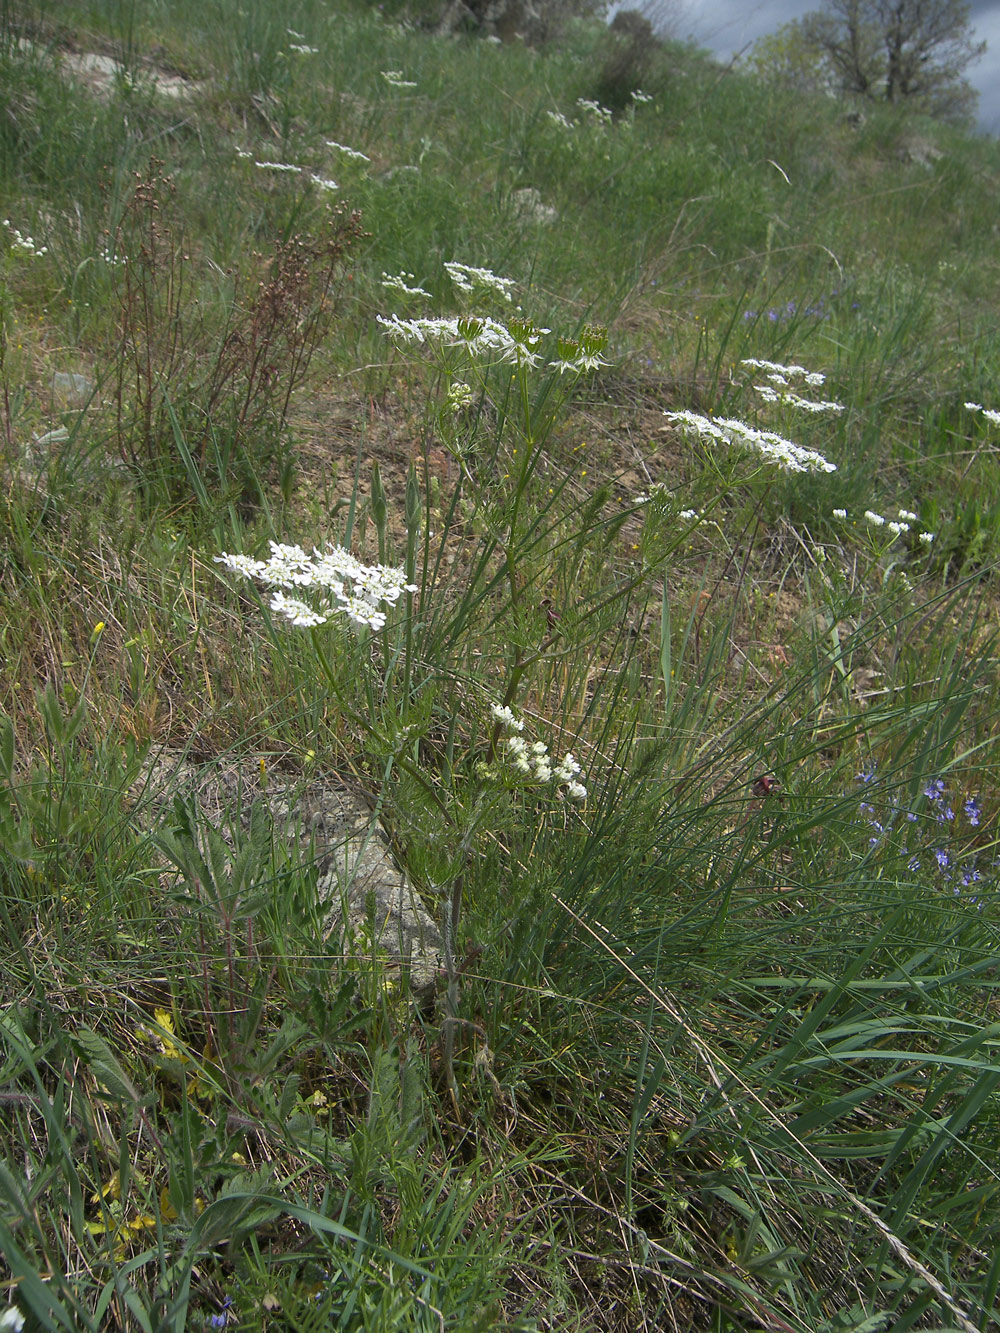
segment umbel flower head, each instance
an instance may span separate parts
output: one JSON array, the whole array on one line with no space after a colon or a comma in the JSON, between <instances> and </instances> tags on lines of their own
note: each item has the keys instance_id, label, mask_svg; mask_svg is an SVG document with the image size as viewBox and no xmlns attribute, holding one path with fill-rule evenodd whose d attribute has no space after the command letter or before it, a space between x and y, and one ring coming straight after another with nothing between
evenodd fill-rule
<instances>
[{"instance_id":1,"label":"umbel flower head","mask_svg":"<svg viewBox=\"0 0 1000 1333\"><path fill-rule=\"evenodd\" d=\"M704 416L690 411L676 411L662 414L672 423L687 433L757 453L766 462L771 463L788 472L833 472L838 469L820 453L798 445L773 432L759 430L736 419Z\"/></svg>"},{"instance_id":2,"label":"umbel flower head","mask_svg":"<svg viewBox=\"0 0 1000 1333\"><path fill-rule=\"evenodd\" d=\"M271 557L265 561L255 560L242 554L221 554L214 559L232 573L254 580L272 590L270 609L298 628L313 628L343 614L354 624L378 630L386 624L385 606L395 605L402 593L418 591L416 585L406 584L404 570L384 565L366 566L344 548L330 543L324 551L314 549L310 555L300 546L279 544L271 541ZM312 595L311 602L291 593Z\"/></svg>"}]
</instances>

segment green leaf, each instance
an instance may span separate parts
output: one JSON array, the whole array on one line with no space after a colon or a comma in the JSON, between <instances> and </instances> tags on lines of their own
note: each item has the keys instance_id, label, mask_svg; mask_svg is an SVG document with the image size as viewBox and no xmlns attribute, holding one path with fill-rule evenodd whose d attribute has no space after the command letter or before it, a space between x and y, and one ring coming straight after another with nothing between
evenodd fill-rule
<instances>
[{"instance_id":1,"label":"green leaf","mask_svg":"<svg viewBox=\"0 0 1000 1333\"><path fill-rule=\"evenodd\" d=\"M137 1104L142 1100L139 1091L125 1072L103 1037L90 1028L84 1027L77 1030L71 1039L94 1076L114 1097Z\"/></svg>"}]
</instances>

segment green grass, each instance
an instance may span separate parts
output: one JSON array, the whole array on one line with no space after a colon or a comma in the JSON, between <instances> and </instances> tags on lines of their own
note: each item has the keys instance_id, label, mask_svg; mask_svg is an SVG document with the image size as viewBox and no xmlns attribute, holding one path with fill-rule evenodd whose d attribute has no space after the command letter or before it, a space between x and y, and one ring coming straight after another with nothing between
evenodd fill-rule
<instances>
[{"instance_id":1,"label":"green grass","mask_svg":"<svg viewBox=\"0 0 1000 1333\"><path fill-rule=\"evenodd\" d=\"M581 105L606 79L607 33L581 20L548 48L450 37L361 5L45 3L0 6L0 748L0 1311L15 1303L30 1329L792 1329L800 1333L996 1328L1000 1202L997 979L997 425L973 406L998 407L994 221L997 144L884 109L854 129L831 101L803 102L667 42L643 72L644 101L609 119ZM434 995L418 1001L363 928L329 918L310 845L250 791L294 779L363 791L447 943ZM409 585L377 628L287 626L263 589L218 565L221 551L266 558L268 541L345 548L403 571ZM683 410L776 432L838 465L800 475L681 430L662 415ZM496 319L523 340L520 362L391 333L376 317ZM151 761L178 755L242 778L214 812L149 783ZM747 357L821 370L836 414L765 401ZM587 799L567 800L568 776L525 774L492 709L508 705L554 768L572 752ZM113 54L126 73L101 94L71 75L70 54ZM513 279L513 300L450 280L451 260ZM586 344L609 363L577 375L553 367ZM155 91L155 70L198 81L187 101ZM864 515L916 515L895 539ZM915 137L943 150L928 167L905 156Z\"/></svg>"}]
</instances>

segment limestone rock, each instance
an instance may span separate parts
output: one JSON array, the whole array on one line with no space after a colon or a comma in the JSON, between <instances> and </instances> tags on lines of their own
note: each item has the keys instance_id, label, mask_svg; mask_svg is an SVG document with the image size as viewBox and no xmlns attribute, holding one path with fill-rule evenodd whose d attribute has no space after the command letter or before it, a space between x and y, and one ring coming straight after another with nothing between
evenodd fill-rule
<instances>
[{"instance_id":1,"label":"limestone rock","mask_svg":"<svg viewBox=\"0 0 1000 1333\"><path fill-rule=\"evenodd\" d=\"M423 1002L432 998L443 954L441 933L403 870L397 865L381 825L365 799L337 781L316 777L302 780L271 771L264 789L258 770L234 761L199 765L174 752L161 752L147 767L133 791L139 807L159 823L177 794L194 797L201 814L222 833L238 810L246 823L253 804L265 801L279 833L303 864L317 864L318 896L329 929L342 931L346 949L368 954L373 949L384 956L388 966L406 970L414 994Z\"/></svg>"}]
</instances>

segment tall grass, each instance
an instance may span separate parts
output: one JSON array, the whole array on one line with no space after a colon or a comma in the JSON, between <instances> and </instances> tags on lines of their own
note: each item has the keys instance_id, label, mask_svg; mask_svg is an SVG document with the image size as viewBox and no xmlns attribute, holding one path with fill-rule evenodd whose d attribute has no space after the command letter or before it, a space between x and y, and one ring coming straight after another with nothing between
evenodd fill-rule
<instances>
[{"instance_id":1,"label":"tall grass","mask_svg":"<svg viewBox=\"0 0 1000 1333\"><path fill-rule=\"evenodd\" d=\"M990 192L997 146L886 115L853 130L829 103L797 104L674 43L654 55L644 100L609 115L592 105L608 36L582 23L551 49L439 36L365 7L137 3L6 7L0 36L0 441L0 910L5 942L0 1010L0 1296L42 1329L797 1329L993 1329L1000 1281L996 1043L996 431ZM326 784L361 792L444 938L434 988L416 994L378 946L382 922L351 926L331 906L318 834L277 813L269 789ZM370 625L289 626L265 587L226 575L220 553L266 557L269 542L345 546L362 562L399 568L408 589ZM834 462L837 471L794 474L661 415L682 410L776 432ZM813 414L774 394L748 357L820 370L842 411ZM77 49L113 52L123 72L98 94L72 72ZM454 261L513 280L513 301L479 278L465 291L444 266ZM211 808L180 781L182 757L226 794ZM898 157L915 132L946 148L929 169ZM168 67L197 81L183 101L169 100L150 80ZM461 336L389 329L398 320L462 320Z\"/></svg>"}]
</instances>

